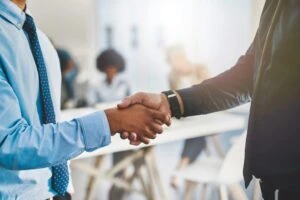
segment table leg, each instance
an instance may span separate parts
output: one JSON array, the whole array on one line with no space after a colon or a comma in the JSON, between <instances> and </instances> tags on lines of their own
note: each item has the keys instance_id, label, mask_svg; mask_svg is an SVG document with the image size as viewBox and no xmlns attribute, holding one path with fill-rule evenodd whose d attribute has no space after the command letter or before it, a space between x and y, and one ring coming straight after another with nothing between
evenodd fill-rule
<instances>
[{"instance_id":1,"label":"table leg","mask_svg":"<svg viewBox=\"0 0 300 200\"><path fill-rule=\"evenodd\" d=\"M220 187L219 185L219 195L221 200L228 200L228 193L227 189L225 185L221 185Z\"/></svg>"},{"instance_id":2,"label":"table leg","mask_svg":"<svg viewBox=\"0 0 300 200\"><path fill-rule=\"evenodd\" d=\"M154 147L149 147L148 151L146 153L145 160L145 164L148 169L149 176L153 186L157 188L159 195L160 199L164 200L168 199L167 194L165 190L164 186L161 179L155 157Z\"/></svg>"},{"instance_id":3,"label":"table leg","mask_svg":"<svg viewBox=\"0 0 300 200\"><path fill-rule=\"evenodd\" d=\"M146 198L147 199L151 199L152 195L150 189L150 188L145 181L142 175L140 174L139 173L137 177L141 184L142 185L143 193Z\"/></svg>"},{"instance_id":4,"label":"table leg","mask_svg":"<svg viewBox=\"0 0 300 200\"><path fill-rule=\"evenodd\" d=\"M207 200L208 199L207 197L208 193L207 195L208 191L207 193L208 189L208 184L206 183L204 183L202 187L201 200Z\"/></svg>"},{"instance_id":5,"label":"table leg","mask_svg":"<svg viewBox=\"0 0 300 200\"><path fill-rule=\"evenodd\" d=\"M186 181L186 185L185 183L186 187L184 196L184 200L191 200L195 190L197 186L197 183L190 181Z\"/></svg>"},{"instance_id":6,"label":"table leg","mask_svg":"<svg viewBox=\"0 0 300 200\"><path fill-rule=\"evenodd\" d=\"M152 160L150 156L150 151L148 151L145 156L145 165L147 172L148 178L148 182L146 183L148 187L149 195L150 198L147 200L151 200L155 199L155 182L153 168L151 164Z\"/></svg>"},{"instance_id":7,"label":"table leg","mask_svg":"<svg viewBox=\"0 0 300 200\"><path fill-rule=\"evenodd\" d=\"M243 189L239 183L235 184L234 184L230 186L229 185L229 189L234 199L239 200L248 200L248 198L246 194Z\"/></svg>"},{"instance_id":8,"label":"table leg","mask_svg":"<svg viewBox=\"0 0 300 200\"><path fill-rule=\"evenodd\" d=\"M144 190L145 195L147 199L151 200L155 199L155 189L157 189L159 193L159 199L164 200L168 199L165 190L164 186L161 180L155 158L154 149L153 147L148 147L133 153L133 154L125 158L116 165L109 170L105 172L100 172L99 170L104 157L105 156L99 156L96 160L94 166L90 166L83 164L77 164L72 166L78 168L91 175L88 185L85 199L90 200L93 198L93 194L96 187L96 183L99 178L108 180L114 183L127 190L138 192L132 188L132 184L135 179L140 179ZM114 178L115 174L122 170L126 169L129 165L138 159L142 159L143 162L139 165L133 175L129 179L124 181L119 179ZM141 176L140 169L144 165L146 168L149 181L145 182Z\"/></svg>"},{"instance_id":9,"label":"table leg","mask_svg":"<svg viewBox=\"0 0 300 200\"><path fill-rule=\"evenodd\" d=\"M92 199L96 184L97 180L97 177L93 175L91 175L88 183L86 194L86 198L87 200L91 200ZM96 170L100 170L99 169L103 161L104 157L105 156L97 156L95 159L95 161L94 166Z\"/></svg>"},{"instance_id":10,"label":"table leg","mask_svg":"<svg viewBox=\"0 0 300 200\"><path fill-rule=\"evenodd\" d=\"M163 183L161 179L161 176L159 172L158 166L156 160L154 148L153 148L151 153L152 161L152 165L154 176L154 178L157 184L159 193L160 193L160 196L164 199L169 199Z\"/></svg>"},{"instance_id":11,"label":"table leg","mask_svg":"<svg viewBox=\"0 0 300 200\"><path fill-rule=\"evenodd\" d=\"M94 191L97 185L97 180L101 179L101 181L105 179L115 183L128 190L132 189L134 191L131 186L128 182L117 179L116 181L114 178L115 174L122 170L126 168L133 162L138 159L142 159L144 155L144 151L138 151L133 153L132 154L121 161L115 166L113 166L110 170L106 171L100 171L101 163L103 160L104 156L98 156L96 160L94 166L89 165L84 163L71 163L71 166L75 168L79 169L86 173L90 175L90 179L87 188L86 196L85 198L86 200L90 200L92 199L94 195Z\"/></svg>"}]
</instances>

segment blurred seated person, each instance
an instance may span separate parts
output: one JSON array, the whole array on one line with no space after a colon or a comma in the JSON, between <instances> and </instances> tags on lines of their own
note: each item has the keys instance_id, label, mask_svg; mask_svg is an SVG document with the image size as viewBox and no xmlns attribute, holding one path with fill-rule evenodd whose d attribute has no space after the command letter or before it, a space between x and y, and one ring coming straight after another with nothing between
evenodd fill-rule
<instances>
[{"instance_id":1,"label":"blurred seated person","mask_svg":"<svg viewBox=\"0 0 300 200\"><path fill-rule=\"evenodd\" d=\"M62 82L61 91L62 89L61 96L61 109L64 109L77 107L77 103L75 99L76 80L78 73L78 67L75 62L70 53L66 50L62 48L55 47L59 58L62 76Z\"/></svg>"},{"instance_id":2,"label":"blurred seated person","mask_svg":"<svg viewBox=\"0 0 300 200\"><path fill-rule=\"evenodd\" d=\"M87 101L90 106L103 102L112 102L121 100L126 96L130 95L130 88L129 84L126 80L122 75L122 73L125 69L125 62L123 57L116 51L112 49L108 49L101 53L97 58L96 66L98 70L106 76L104 78L99 76L97 80L90 88Z\"/></svg>"},{"instance_id":3,"label":"blurred seated person","mask_svg":"<svg viewBox=\"0 0 300 200\"><path fill-rule=\"evenodd\" d=\"M209 72L207 67L203 65L199 64L194 64L189 61L187 57L183 46L179 45L175 45L167 48L167 60L171 67L170 80L170 86L172 90L176 90L191 86L191 85L198 84L205 80L205 79L209 78ZM206 142L205 137L196 138L188 139L184 142L183 152L182 150L181 158L175 170L180 170L186 167L190 164L194 162L201 153L206 147ZM172 176L171 182L171 186L177 190L178 182L176 178Z\"/></svg>"},{"instance_id":4,"label":"blurred seated person","mask_svg":"<svg viewBox=\"0 0 300 200\"><path fill-rule=\"evenodd\" d=\"M123 99L130 94L130 88L129 84L126 80L122 75L125 69L125 62L123 57L116 51L112 49L109 49L102 52L97 58L96 65L97 69L102 73L104 73L105 77L99 77L94 86L91 87L88 96L88 102L90 106L100 103L107 102L111 102L118 101ZM109 193L109 200L118 200L122 199L125 194L125 190L119 188L113 185ZM130 155L131 151L122 151L124 152L113 153L113 165L115 165L124 158L129 155ZM120 171L116 176L120 178L125 178L125 171Z\"/></svg>"}]
</instances>

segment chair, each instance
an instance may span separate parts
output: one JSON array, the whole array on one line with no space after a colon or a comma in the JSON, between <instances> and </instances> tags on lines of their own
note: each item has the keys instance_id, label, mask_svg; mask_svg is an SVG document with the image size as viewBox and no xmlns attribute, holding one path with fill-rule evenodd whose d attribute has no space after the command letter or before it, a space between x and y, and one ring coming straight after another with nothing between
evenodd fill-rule
<instances>
[{"instance_id":1,"label":"chair","mask_svg":"<svg viewBox=\"0 0 300 200\"><path fill-rule=\"evenodd\" d=\"M204 189L202 197L206 199L207 198L206 191L208 185L213 185L217 186L219 192L219 196L221 200L228 200L229 193L237 200L246 200L248 199L245 193L240 184L243 179L242 168L243 170L244 152L246 136L246 133L243 133L232 146L228 152L224 159L209 157L201 159L188 167L180 171L177 171L175 175L176 176L183 179L187 181L189 186L185 192L184 200L190 200L198 184L204 184Z\"/></svg>"}]
</instances>

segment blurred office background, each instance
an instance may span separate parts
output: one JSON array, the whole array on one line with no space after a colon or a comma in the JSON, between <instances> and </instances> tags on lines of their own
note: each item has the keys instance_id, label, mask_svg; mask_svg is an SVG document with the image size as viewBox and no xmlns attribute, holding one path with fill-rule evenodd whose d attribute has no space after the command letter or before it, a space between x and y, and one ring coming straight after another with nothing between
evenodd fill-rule
<instances>
[{"instance_id":1,"label":"blurred office background","mask_svg":"<svg viewBox=\"0 0 300 200\"><path fill-rule=\"evenodd\" d=\"M168 47L181 44L190 62L204 64L209 70L211 75L216 75L233 66L237 60L248 48L255 34L264 1L258 0L131 0L29 0L29 8L39 26L54 42L56 46L66 49L71 54L79 69L77 80L79 98L84 98L90 84L100 76L105 76L96 69L96 58L104 50L113 48L123 56L126 62L126 69L124 75L130 84L131 92L143 91L158 92L169 89L169 77L171 68L167 60L167 51ZM161 145L155 149L157 163L170 199L182 199L182 183L176 191L169 184L171 175L179 159L183 141ZM75 192L74 199L85 199L85 193L87 178L81 171L75 169L73 173ZM243 129L223 134L220 140L225 152L230 148L232 138L242 133ZM100 181L93 199L107 199L110 183ZM232 111L247 120L247 107ZM145 199L139 194L129 194L124 199ZM111 166L111 158L105 158L104 169ZM248 198L253 198L252 191L247 191ZM217 199L217 195L211 195L210 199ZM94 162L88 159L87 158L86 162ZM194 194L194 198L200 194Z\"/></svg>"}]
</instances>

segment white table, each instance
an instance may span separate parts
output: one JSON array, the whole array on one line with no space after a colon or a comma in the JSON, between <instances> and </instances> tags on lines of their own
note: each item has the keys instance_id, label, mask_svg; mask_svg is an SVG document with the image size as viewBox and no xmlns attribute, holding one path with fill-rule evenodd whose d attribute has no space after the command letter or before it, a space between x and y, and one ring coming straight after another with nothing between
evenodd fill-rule
<instances>
[{"instance_id":1,"label":"white table","mask_svg":"<svg viewBox=\"0 0 300 200\"><path fill-rule=\"evenodd\" d=\"M82 154L74 159L81 159L85 158L96 157L126 150L143 149L142 151L136 151L130 156L126 158L108 171L99 172L99 167L101 164L101 157L97 161L94 167L83 164L76 164L76 167L81 169L93 177L89 185L87 199L91 199L96 183L97 179L106 179L112 181L116 184L129 190L138 192L129 184L121 180L114 179L114 175L119 171L123 169L135 160L143 158L148 172L151 183L148 184L142 181L141 182L144 187L142 192L149 199L154 199L155 186L158 191L160 199L168 199L167 195L161 182L153 153L153 149L148 147L162 144L198 137L211 135L222 132L242 129L245 125L245 120L239 116L224 112L214 113L214 114L185 118L180 120L173 120L171 127L165 127L163 134L158 136L155 140L152 140L150 145L141 145L137 147L129 145L128 141L120 139L118 136L112 137L112 143L108 146L92 152ZM97 108L77 109L64 111L62 114L62 120L68 120L112 106L112 104L100 104ZM133 179L137 178L141 179L140 174L137 174ZM150 192L148 188L152 189ZM130 180L131 183L134 180Z\"/></svg>"}]
</instances>

